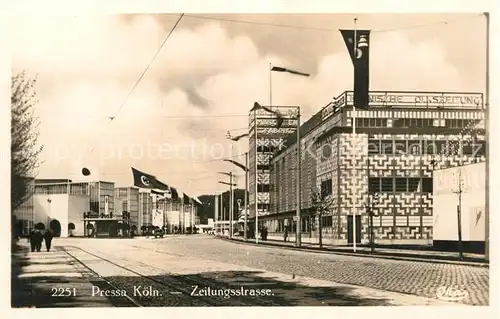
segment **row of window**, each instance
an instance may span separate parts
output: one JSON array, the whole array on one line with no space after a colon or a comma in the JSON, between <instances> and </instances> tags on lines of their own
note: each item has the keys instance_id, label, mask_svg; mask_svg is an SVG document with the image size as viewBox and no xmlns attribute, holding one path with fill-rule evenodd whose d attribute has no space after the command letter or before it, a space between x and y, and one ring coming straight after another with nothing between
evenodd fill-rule
<instances>
[{"instance_id":1,"label":"row of window","mask_svg":"<svg viewBox=\"0 0 500 319\"><path fill-rule=\"evenodd\" d=\"M486 146L484 141L469 142L449 141L413 140L415 141L401 140L378 140L370 139L368 143L368 154L375 154L398 155L406 154L417 155L425 154L434 155L438 154L449 155L461 155L480 156L485 155Z\"/></svg>"},{"instance_id":2,"label":"row of window","mask_svg":"<svg viewBox=\"0 0 500 319\"><path fill-rule=\"evenodd\" d=\"M391 177L387 178L369 178L369 193L386 192L416 192L433 193L433 183L432 178L396 178Z\"/></svg>"},{"instance_id":3,"label":"row of window","mask_svg":"<svg viewBox=\"0 0 500 319\"><path fill-rule=\"evenodd\" d=\"M417 118L401 118L397 119L375 118L356 118L356 127L391 127L400 128L404 127L408 128L419 127L439 127L458 128L462 128L468 126L472 120L454 119L439 119Z\"/></svg>"}]
</instances>

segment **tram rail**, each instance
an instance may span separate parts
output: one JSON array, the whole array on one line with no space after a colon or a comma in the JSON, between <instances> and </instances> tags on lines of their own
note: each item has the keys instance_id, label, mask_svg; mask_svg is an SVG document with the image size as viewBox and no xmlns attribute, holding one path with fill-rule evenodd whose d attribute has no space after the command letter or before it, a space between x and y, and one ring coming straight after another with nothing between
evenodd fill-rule
<instances>
[{"instance_id":1,"label":"tram rail","mask_svg":"<svg viewBox=\"0 0 500 319\"><path fill-rule=\"evenodd\" d=\"M130 267L122 265L105 257L76 246L68 246L68 248L76 249L97 259L112 265L136 276L137 278L151 282L161 291L167 293L164 295L166 306L173 302L178 306L279 306L279 304L265 297L237 296L232 296L228 299L223 296L192 296L193 286L204 287L210 287L211 289L218 290L234 289L234 286L227 285L219 282L215 283L211 281L188 275L183 275L182 280L175 278L175 274L170 273L164 269L136 260L130 260L128 261L142 267L147 267L155 270L162 274L160 278L154 278ZM122 284L115 282L109 277L103 277L96 271L84 263L67 249L63 248L66 253L107 283L112 289L131 290ZM126 298L134 305L140 307L145 307L146 302L127 294ZM169 255L169 253L161 251L155 250L156 253L165 254ZM133 248L146 250L146 248L135 246Z\"/></svg>"}]
</instances>

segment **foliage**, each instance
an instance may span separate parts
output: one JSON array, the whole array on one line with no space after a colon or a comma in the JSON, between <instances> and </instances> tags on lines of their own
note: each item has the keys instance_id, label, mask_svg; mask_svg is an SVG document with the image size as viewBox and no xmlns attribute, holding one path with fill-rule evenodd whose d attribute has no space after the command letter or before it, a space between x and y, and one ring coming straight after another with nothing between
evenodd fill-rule
<instances>
[{"instance_id":1,"label":"foliage","mask_svg":"<svg viewBox=\"0 0 500 319\"><path fill-rule=\"evenodd\" d=\"M333 205L333 198L330 196L324 196L321 192L315 191L317 192L312 192L311 197L311 205L310 209L313 214L316 215L320 216L330 211Z\"/></svg>"},{"instance_id":2,"label":"foliage","mask_svg":"<svg viewBox=\"0 0 500 319\"><path fill-rule=\"evenodd\" d=\"M11 86L11 210L13 211L23 203L29 195L29 186L30 180L36 176L36 170L39 164L38 157L43 147L38 145L38 119L34 114L34 107L37 103L35 89L36 79L28 79L23 71L22 73L13 76Z\"/></svg>"}]
</instances>

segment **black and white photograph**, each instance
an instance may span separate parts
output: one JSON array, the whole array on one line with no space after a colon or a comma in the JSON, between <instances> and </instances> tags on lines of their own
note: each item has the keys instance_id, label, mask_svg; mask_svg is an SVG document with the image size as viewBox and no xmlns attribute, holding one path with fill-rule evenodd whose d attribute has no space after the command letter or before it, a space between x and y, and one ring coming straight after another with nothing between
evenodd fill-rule
<instances>
[{"instance_id":1,"label":"black and white photograph","mask_svg":"<svg viewBox=\"0 0 500 319\"><path fill-rule=\"evenodd\" d=\"M106 14L74 13L17 15L10 23L11 42L10 111L11 308L217 307L490 306L490 193L489 108L490 14L483 10L457 13L254 13L174 12Z\"/></svg>"}]
</instances>

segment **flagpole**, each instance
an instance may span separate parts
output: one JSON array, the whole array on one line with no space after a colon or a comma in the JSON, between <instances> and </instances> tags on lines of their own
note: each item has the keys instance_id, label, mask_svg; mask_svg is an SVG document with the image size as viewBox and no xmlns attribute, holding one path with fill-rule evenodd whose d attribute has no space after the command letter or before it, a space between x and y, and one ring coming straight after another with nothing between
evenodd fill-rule
<instances>
[{"instance_id":1,"label":"flagpole","mask_svg":"<svg viewBox=\"0 0 500 319\"><path fill-rule=\"evenodd\" d=\"M216 232L217 225L219 212L218 213L219 207L219 196L216 191L214 199L214 222L215 220L214 227L214 231Z\"/></svg>"},{"instance_id":2,"label":"flagpole","mask_svg":"<svg viewBox=\"0 0 500 319\"><path fill-rule=\"evenodd\" d=\"M296 207L296 247L301 247L301 198L300 193L301 187L300 183L301 179L301 157L300 124L300 107L297 107L297 126L296 130L297 146L297 160L296 158L297 163L296 178L296 202L297 200Z\"/></svg>"},{"instance_id":3,"label":"flagpole","mask_svg":"<svg viewBox=\"0 0 500 319\"><path fill-rule=\"evenodd\" d=\"M229 238L232 239L233 231L233 221L234 197L233 178L233 174L234 173L230 172L230 198L229 217Z\"/></svg>"},{"instance_id":4,"label":"flagpole","mask_svg":"<svg viewBox=\"0 0 500 319\"><path fill-rule=\"evenodd\" d=\"M355 148L354 150L356 131L356 107L354 101L355 92L353 90L353 97L352 120L352 139L351 150L353 162L352 163L352 181L354 181L355 175ZM353 251L356 252L356 211L357 197L353 201L353 213L352 211L353 217ZM357 54L357 18L354 18L354 52L353 54L355 58ZM357 196L354 193L353 196ZM354 67L355 70L355 64Z\"/></svg>"},{"instance_id":5,"label":"flagpole","mask_svg":"<svg viewBox=\"0 0 500 319\"><path fill-rule=\"evenodd\" d=\"M272 110L272 63L269 63L269 106Z\"/></svg>"},{"instance_id":6,"label":"flagpole","mask_svg":"<svg viewBox=\"0 0 500 319\"><path fill-rule=\"evenodd\" d=\"M489 73L489 46L490 20L489 13L485 11L486 23L486 77L485 82L486 86L485 91L485 122L484 120L485 128L485 143L486 147L485 151L486 157L485 167L486 165L485 180L485 259L489 261L489 170L490 159L489 144L490 139L489 124L489 109L490 105L489 100L489 89L490 84Z\"/></svg>"},{"instance_id":7,"label":"flagpole","mask_svg":"<svg viewBox=\"0 0 500 319\"><path fill-rule=\"evenodd\" d=\"M244 239L246 242L247 238L247 219L248 191L248 186L249 188L248 181L248 177L249 173L248 168L248 152L246 152L245 155L245 186L244 205L245 205L244 210L245 214L244 219Z\"/></svg>"},{"instance_id":8,"label":"flagpole","mask_svg":"<svg viewBox=\"0 0 500 319\"><path fill-rule=\"evenodd\" d=\"M257 110L254 110L254 125L255 135L254 133L255 141L255 241L257 245L258 243L258 162L258 138L257 133L258 129L257 128Z\"/></svg>"}]
</instances>

